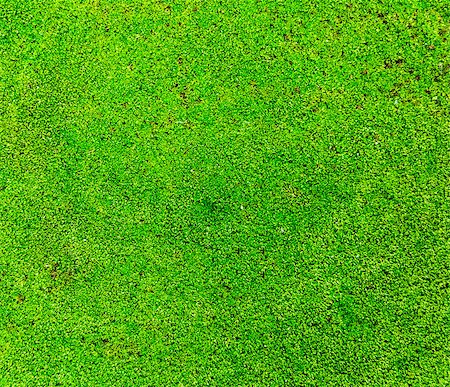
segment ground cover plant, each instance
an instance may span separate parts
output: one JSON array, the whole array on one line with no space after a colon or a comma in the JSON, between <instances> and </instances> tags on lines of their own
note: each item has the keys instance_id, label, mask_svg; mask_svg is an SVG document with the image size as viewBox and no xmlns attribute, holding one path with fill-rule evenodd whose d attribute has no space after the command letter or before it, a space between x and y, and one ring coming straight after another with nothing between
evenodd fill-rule
<instances>
[{"instance_id":1,"label":"ground cover plant","mask_svg":"<svg viewBox=\"0 0 450 387\"><path fill-rule=\"evenodd\" d=\"M446 0L334 1L285 0L172 1L142 0L0 0L0 385L5 386L411 386L450 385L449 157L450 7Z\"/></svg>"}]
</instances>

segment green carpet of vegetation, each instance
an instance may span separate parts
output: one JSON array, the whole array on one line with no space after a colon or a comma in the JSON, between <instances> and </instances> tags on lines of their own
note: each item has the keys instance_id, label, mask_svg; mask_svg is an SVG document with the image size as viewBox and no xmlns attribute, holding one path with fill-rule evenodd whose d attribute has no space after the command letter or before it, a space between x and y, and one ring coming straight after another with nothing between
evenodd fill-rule
<instances>
[{"instance_id":1,"label":"green carpet of vegetation","mask_svg":"<svg viewBox=\"0 0 450 387\"><path fill-rule=\"evenodd\" d=\"M0 0L0 386L448 386L450 382L450 199L450 3L446 0L348 0L344 1L194 0Z\"/></svg>"}]
</instances>

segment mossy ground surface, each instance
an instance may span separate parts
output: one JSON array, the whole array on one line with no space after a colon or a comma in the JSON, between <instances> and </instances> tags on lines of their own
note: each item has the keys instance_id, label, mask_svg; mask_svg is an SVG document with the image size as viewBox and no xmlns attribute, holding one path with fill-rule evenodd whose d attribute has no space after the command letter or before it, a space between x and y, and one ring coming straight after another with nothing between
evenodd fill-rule
<instances>
[{"instance_id":1,"label":"mossy ground surface","mask_svg":"<svg viewBox=\"0 0 450 387\"><path fill-rule=\"evenodd\" d=\"M444 0L361 1L257 0L224 1L0 0L0 385L5 386L316 386L445 386L450 384L449 136L450 132L450 4Z\"/></svg>"}]
</instances>

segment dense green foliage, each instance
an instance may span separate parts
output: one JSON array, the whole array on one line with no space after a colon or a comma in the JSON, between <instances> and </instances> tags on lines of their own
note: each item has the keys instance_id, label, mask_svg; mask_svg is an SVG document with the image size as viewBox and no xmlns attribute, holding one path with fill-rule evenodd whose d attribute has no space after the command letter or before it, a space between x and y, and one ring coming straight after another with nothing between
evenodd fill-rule
<instances>
[{"instance_id":1,"label":"dense green foliage","mask_svg":"<svg viewBox=\"0 0 450 387\"><path fill-rule=\"evenodd\" d=\"M0 0L0 386L194 386L269 386L450 385L449 137L450 133L450 3L446 0L358 0L314 2L307 0L153 1L121 0Z\"/></svg>"}]
</instances>

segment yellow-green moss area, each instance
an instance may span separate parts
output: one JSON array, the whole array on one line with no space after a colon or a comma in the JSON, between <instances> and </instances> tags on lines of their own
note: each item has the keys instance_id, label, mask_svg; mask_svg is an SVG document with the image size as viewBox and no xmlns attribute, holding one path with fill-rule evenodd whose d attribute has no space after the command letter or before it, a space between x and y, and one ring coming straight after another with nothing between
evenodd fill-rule
<instances>
[{"instance_id":1,"label":"yellow-green moss area","mask_svg":"<svg viewBox=\"0 0 450 387\"><path fill-rule=\"evenodd\" d=\"M0 0L0 386L445 386L450 384L450 159L450 3L445 0L348 0L344 1L276 0L164 0Z\"/></svg>"}]
</instances>

